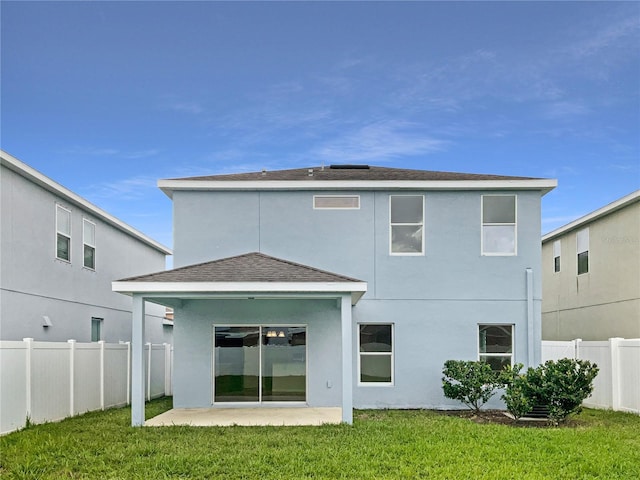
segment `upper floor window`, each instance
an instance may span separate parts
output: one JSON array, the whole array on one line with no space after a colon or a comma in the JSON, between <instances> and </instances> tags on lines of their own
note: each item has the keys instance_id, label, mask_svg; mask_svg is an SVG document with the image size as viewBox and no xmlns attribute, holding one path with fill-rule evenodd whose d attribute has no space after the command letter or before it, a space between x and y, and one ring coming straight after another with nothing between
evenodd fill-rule
<instances>
[{"instance_id":1,"label":"upper floor window","mask_svg":"<svg viewBox=\"0 0 640 480\"><path fill-rule=\"evenodd\" d=\"M560 268L561 248L561 244L560 240L556 240L553 244L553 256L554 268L554 272L560 272Z\"/></svg>"},{"instance_id":2,"label":"upper floor window","mask_svg":"<svg viewBox=\"0 0 640 480\"><path fill-rule=\"evenodd\" d=\"M334 195L315 195L313 198L313 209L360 209L360 195L354 195L342 196Z\"/></svg>"},{"instance_id":3,"label":"upper floor window","mask_svg":"<svg viewBox=\"0 0 640 480\"><path fill-rule=\"evenodd\" d=\"M424 254L424 195L390 195L390 253L398 255L420 255Z\"/></svg>"},{"instance_id":4,"label":"upper floor window","mask_svg":"<svg viewBox=\"0 0 640 480\"><path fill-rule=\"evenodd\" d=\"M358 364L359 368L359 383L383 384L393 385L393 324L359 324L359 360Z\"/></svg>"},{"instance_id":5,"label":"upper floor window","mask_svg":"<svg viewBox=\"0 0 640 480\"><path fill-rule=\"evenodd\" d=\"M479 325L479 360L488 362L494 371L500 371L505 366L513 364L513 325Z\"/></svg>"},{"instance_id":6,"label":"upper floor window","mask_svg":"<svg viewBox=\"0 0 640 480\"><path fill-rule=\"evenodd\" d=\"M97 342L102 340L102 324L103 320L102 318L92 317L91 320L91 342Z\"/></svg>"},{"instance_id":7,"label":"upper floor window","mask_svg":"<svg viewBox=\"0 0 640 480\"><path fill-rule=\"evenodd\" d=\"M85 268L95 269L95 224L87 219L83 219L83 247L84 259L83 264Z\"/></svg>"},{"instance_id":8,"label":"upper floor window","mask_svg":"<svg viewBox=\"0 0 640 480\"><path fill-rule=\"evenodd\" d=\"M516 235L516 195L482 195L482 255L515 255L517 242Z\"/></svg>"},{"instance_id":9,"label":"upper floor window","mask_svg":"<svg viewBox=\"0 0 640 480\"><path fill-rule=\"evenodd\" d=\"M577 273L578 275L590 272L589 271L589 228L586 228L577 232Z\"/></svg>"},{"instance_id":10,"label":"upper floor window","mask_svg":"<svg viewBox=\"0 0 640 480\"><path fill-rule=\"evenodd\" d=\"M70 251L71 247L71 212L67 209L59 205L56 205L56 258L69 262L71 261Z\"/></svg>"}]
</instances>

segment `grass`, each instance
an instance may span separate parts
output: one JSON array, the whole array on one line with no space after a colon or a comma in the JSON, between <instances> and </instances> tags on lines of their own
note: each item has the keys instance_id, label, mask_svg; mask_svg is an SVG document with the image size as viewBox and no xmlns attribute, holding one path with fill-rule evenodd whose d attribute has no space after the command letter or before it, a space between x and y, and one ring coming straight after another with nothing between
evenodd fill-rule
<instances>
[{"instance_id":1,"label":"grass","mask_svg":"<svg viewBox=\"0 0 640 480\"><path fill-rule=\"evenodd\" d=\"M24 430L0 437L0 477L7 479L101 478L105 479L216 478L234 479L339 478L366 479L370 478L503 479L523 478L534 479L640 478L640 416L608 411L586 410L572 421L571 426L562 428L524 428L493 424L478 424L468 419L426 411L357 411L353 426L333 425L318 427L187 427L129 428L130 409L123 408L100 412L94 412L55 423L31 426ZM147 417L155 416L171 407L171 399L160 399L147 405Z\"/></svg>"}]
</instances>

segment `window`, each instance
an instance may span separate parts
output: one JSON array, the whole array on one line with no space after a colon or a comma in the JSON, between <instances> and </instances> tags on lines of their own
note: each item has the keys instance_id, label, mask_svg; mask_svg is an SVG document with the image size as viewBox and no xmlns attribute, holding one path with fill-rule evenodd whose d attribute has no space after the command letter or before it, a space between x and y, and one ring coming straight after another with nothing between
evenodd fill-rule
<instances>
[{"instance_id":1,"label":"window","mask_svg":"<svg viewBox=\"0 0 640 480\"><path fill-rule=\"evenodd\" d=\"M554 268L554 272L560 272L560 268L561 246L560 240L556 240L553 244L553 254Z\"/></svg>"},{"instance_id":2,"label":"window","mask_svg":"<svg viewBox=\"0 0 640 480\"><path fill-rule=\"evenodd\" d=\"M424 196L420 195L392 195L390 198L390 250L391 254L402 255L422 255L424 251Z\"/></svg>"},{"instance_id":3,"label":"window","mask_svg":"<svg viewBox=\"0 0 640 480\"><path fill-rule=\"evenodd\" d=\"M389 385L393 384L393 329L391 324L361 324L359 327L359 383L368 383L380 385L385 384Z\"/></svg>"},{"instance_id":4,"label":"window","mask_svg":"<svg viewBox=\"0 0 640 480\"><path fill-rule=\"evenodd\" d=\"M482 255L516 255L516 195L482 195Z\"/></svg>"},{"instance_id":5,"label":"window","mask_svg":"<svg viewBox=\"0 0 640 480\"><path fill-rule=\"evenodd\" d=\"M345 196L315 195L313 198L313 209L360 209L360 196L358 195Z\"/></svg>"},{"instance_id":6,"label":"window","mask_svg":"<svg viewBox=\"0 0 640 480\"><path fill-rule=\"evenodd\" d=\"M513 325L479 325L479 359L490 364L494 371L500 371L505 365L512 365L513 361Z\"/></svg>"},{"instance_id":7,"label":"window","mask_svg":"<svg viewBox=\"0 0 640 480\"><path fill-rule=\"evenodd\" d=\"M589 228L586 228L577 232L577 273L578 275L590 272L589 271Z\"/></svg>"},{"instance_id":8,"label":"window","mask_svg":"<svg viewBox=\"0 0 640 480\"><path fill-rule=\"evenodd\" d=\"M83 264L85 268L95 269L95 224L87 219L83 219L83 242L84 262Z\"/></svg>"},{"instance_id":9,"label":"window","mask_svg":"<svg viewBox=\"0 0 640 480\"><path fill-rule=\"evenodd\" d=\"M91 322L91 341L93 342L97 342L101 340L102 339L101 332L101 328L103 319L101 318L92 317Z\"/></svg>"},{"instance_id":10,"label":"window","mask_svg":"<svg viewBox=\"0 0 640 480\"><path fill-rule=\"evenodd\" d=\"M56 205L56 258L69 262L70 262L71 234L71 212L65 208L59 205Z\"/></svg>"}]
</instances>

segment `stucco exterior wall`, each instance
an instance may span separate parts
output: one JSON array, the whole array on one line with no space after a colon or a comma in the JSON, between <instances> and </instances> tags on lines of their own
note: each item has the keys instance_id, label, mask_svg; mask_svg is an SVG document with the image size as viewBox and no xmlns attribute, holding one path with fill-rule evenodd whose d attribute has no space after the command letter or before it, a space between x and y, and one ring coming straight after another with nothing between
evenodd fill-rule
<instances>
[{"instance_id":1,"label":"stucco exterior wall","mask_svg":"<svg viewBox=\"0 0 640 480\"><path fill-rule=\"evenodd\" d=\"M543 305L542 322L543 340L571 340L579 337L585 340L605 340L613 337L640 338L640 200L561 235L544 243L542 248L543 272ZM589 227L589 273L577 275L577 255L576 238L577 232ZM553 244L556 239L561 241L561 271L556 273L553 267Z\"/></svg>"},{"instance_id":2,"label":"stucco exterior wall","mask_svg":"<svg viewBox=\"0 0 640 480\"><path fill-rule=\"evenodd\" d=\"M131 337L131 298L111 291L111 282L119 278L165 269L165 255L98 218L91 212L71 203L3 166L0 172L0 340L17 340L30 336L38 341L65 341L69 339L85 342L91 340L91 317L102 318L102 339L108 342L128 341ZM71 263L56 259L56 203L70 210L72 231ZM156 343L171 342L171 327L163 327L164 307L149 304L147 310L147 340ZM96 224L96 270L83 268L83 240L82 233L83 217ZM43 328L44 315L50 318L52 326Z\"/></svg>"},{"instance_id":3,"label":"stucco exterior wall","mask_svg":"<svg viewBox=\"0 0 640 480\"><path fill-rule=\"evenodd\" d=\"M353 322L354 407L456 407L442 395L441 372L445 359L478 359L478 324L514 324L514 361L529 364L526 269L531 267L533 274L532 358L539 362L541 299L540 191L502 192L517 194L517 256L482 256L481 251L481 197L484 191L329 192L360 195L360 210L313 210L313 195L327 192L284 191L272 192L208 192L174 191L174 265L178 267L255 251L353 277L368 282L368 292L352 310ZM219 318L228 323L263 323L264 313L261 309L244 305L251 300L235 300L236 304L221 310L215 302L188 302L176 312L175 404L181 406L208 406L212 402L211 371L213 337L212 324ZM320 353L309 356L309 405L340 405L339 377L329 393L325 381L340 374L340 342L339 311L330 306L323 313L302 302L301 307L312 309L292 317L289 311L268 310L269 317L284 324L291 319L308 324L307 343ZM395 379L393 386L359 386L357 366L358 323L393 323ZM425 196L425 255L412 256L389 255L389 194L417 194Z\"/></svg>"}]
</instances>

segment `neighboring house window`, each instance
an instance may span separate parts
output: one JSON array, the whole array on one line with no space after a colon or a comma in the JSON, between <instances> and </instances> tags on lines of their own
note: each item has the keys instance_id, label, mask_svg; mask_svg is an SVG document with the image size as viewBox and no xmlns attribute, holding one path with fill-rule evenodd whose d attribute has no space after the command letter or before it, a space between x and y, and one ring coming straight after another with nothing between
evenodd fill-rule
<instances>
[{"instance_id":1,"label":"neighboring house window","mask_svg":"<svg viewBox=\"0 0 640 480\"><path fill-rule=\"evenodd\" d=\"M482 255L516 255L516 195L482 195Z\"/></svg>"},{"instance_id":2,"label":"neighboring house window","mask_svg":"<svg viewBox=\"0 0 640 480\"><path fill-rule=\"evenodd\" d=\"M313 198L313 209L360 209L360 196L358 195L343 196L331 195L315 195Z\"/></svg>"},{"instance_id":3,"label":"neighboring house window","mask_svg":"<svg viewBox=\"0 0 640 480\"><path fill-rule=\"evenodd\" d=\"M578 275L590 272L589 271L589 228L586 228L577 232L577 271Z\"/></svg>"},{"instance_id":4,"label":"neighboring house window","mask_svg":"<svg viewBox=\"0 0 640 480\"><path fill-rule=\"evenodd\" d=\"M101 318L92 317L91 322L91 340L92 342L96 342L102 340L101 328L103 319Z\"/></svg>"},{"instance_id":5,"label":"neighboring house window","mask_svg":"<svg viewBox=\"0 0 640 480\"><path fill-rule=\"evenodd\" d=\"M554 268L554 272L560 272L561 244L560 240L556 240L553 244L553 254Z\"/></svg>"},{"instance_id":6,"label":"neighboring house window","mask_svg":"<svg viewBox=\"0 0 640 480\"><path fill-rule=\"evenodd\" d=\"M500 371L505 365L512 365L513 361L513 325L479 325L479 359L490 364L494 371Z\"/></svg>"},{"instance_id":7,"label":"neighboring house window","mask_svg":"<svg viewBox=\"0 0 640 480\"><path fill-rule=\"evenodd\" d=\"M375 384L379 385L384 384L390 385L393 384L393 326L390 324L359 324L359 379L360 383Z\"/></svg>"},{"instance_id":8,"label":"neighboring house window","mask_svg":"<svg viewBox=\"0 0 640 480\"><path fill-rule=\"evenodd\" d=\"M84 263L84 267L92 269L95 269L95 224L87 219L83 219L83 241Z\"/></svg>"},{"instance_id":9,"label":"neighboring house window","mask_svg":"<svg viewBox=\"0 0 640 480\"><path fill-rule=\"evenodd\" d=\"M71 212L65 208L59 205L56 205L56 258L70 262L71 256L70 257L71 241Z\"/></svg>"},{"instance_id":10,"label":"neighboring house window","mask_svg":"<svg viewBox=\"0 0 640 480\"><path fill-rule=\"evenodd\" d=\"M422 255L424 252L424 195L390 195L390 250L391 254L402 255Z\"/></svg>"}]
</instances>

